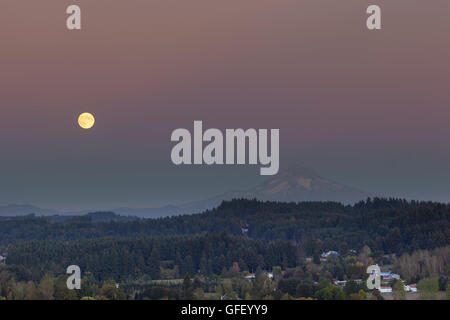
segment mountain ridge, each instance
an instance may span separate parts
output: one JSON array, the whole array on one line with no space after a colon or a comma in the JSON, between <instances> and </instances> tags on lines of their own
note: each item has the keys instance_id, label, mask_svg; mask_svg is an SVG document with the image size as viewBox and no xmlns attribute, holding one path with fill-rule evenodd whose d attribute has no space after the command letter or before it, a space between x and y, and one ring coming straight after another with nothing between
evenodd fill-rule
<instances>
[{"instance_id":1,"label":"mountain ridge","mask_svg":"<svg viewBox=\"0 0 450 320\"><path fill-rule=\"evenodd\" d=\"M103 210L87 210L75 212L61 212L51 209L44 209L30 205L14 205L0 206L0 216L14 216L30 214L43 215L81 215L89 213L102 211L107 212L113 212L119 215L149 218L154 218L186 214L198 213L217 207L224 201L235 199L257 199L263 201L296 202L311 201L330 201L339 202L345 204L350 204L376 196L369 193L325 178L320 175L313 169L297 165L293 165L288 167L254 187L247 190L239 191L231 191L209 198L178 205L166 205L161 207L151 208L133 208L125 207Z\"/></svg>"}]
</instances>

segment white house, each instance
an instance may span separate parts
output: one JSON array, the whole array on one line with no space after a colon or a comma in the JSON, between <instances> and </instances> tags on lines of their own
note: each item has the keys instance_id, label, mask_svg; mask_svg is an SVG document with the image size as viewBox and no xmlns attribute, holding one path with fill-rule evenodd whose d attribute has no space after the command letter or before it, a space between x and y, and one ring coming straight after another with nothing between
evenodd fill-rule
<instances>
[{"instance_id":1,"label":"white house","mask_svg":"<svg viewBox=\"0 0 450 320\"><path fill-rule=\"evenodd\" d=\"M244 278L248 280L256 279L255 278L255 274L253 273L246 275Z\"/></svg>"},{"instance_id":2,"label":"white house","mask_svg":"<svg viewBox=\"0 0 450 320\"><path fill-rule=\"evenodd\" d=\"M417 292L417 285L415 284L411 284L409 285L405 285L405 291L415 293Z\"/></svg>"},{"instance_id":3,"label":"white house","mask_svg":"<svg viewBox=\"0 0 450 320\"><path fill-rule=\"evenodd\" d=\"M346 285L347 281L345 280L336 280L335 279L334 284L338 286L343 287Z\"/></svg>"},{"instance_id":4,"label":"white house","mask_svg":"<svg viewBox=\"0 0 450 320\"><path fill-rule=\"evenodd\" d=\"M322 253L321 257L324 258L326 258L331 255L338 255L340 254L336 251L330 251Z\"/></svg>"},{"instance_id":5,"label":"white house","mask_svg":"<svg viewBox=\"0 0 450 320\"><path fill-rule=\"evenodd\" d=\"M380 293L392 293L392 287L385 287L383 286L378 289Z\"/></svg>"},{"instance_id":6,"label":"white house","mask_svg":"<svg viewBox=\"0 0 450 320\"><path fill-rule=\"evenodd\" d=\"M380 272L380 275L383 280L389 281L395 279L400 279L400 275L393 273L390 271L386 272Z\"/></svg>"}]
</instances>

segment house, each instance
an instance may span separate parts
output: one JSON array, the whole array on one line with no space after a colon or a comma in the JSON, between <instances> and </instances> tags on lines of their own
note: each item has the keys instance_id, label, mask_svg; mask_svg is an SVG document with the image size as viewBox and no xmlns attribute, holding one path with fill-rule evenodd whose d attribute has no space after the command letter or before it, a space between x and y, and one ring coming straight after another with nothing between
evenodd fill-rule
<instances>
[{"instance_id":1,"label":"house","mask_svg":"<svg viewBox=\"0 0 450 320\"><path fill-rule=\"evenodd\" d=\"M382 280L389 281L395 279L399 280L400 279L400 275L393 273L390 271L386 272L380 272L380 277L381 275Z\"/></svg>"},{"instance_id":2,"label":"house","mask_svg":"<svg viewBox=\"0 0 450 320\"><path fill-rule=\"evenodd\" d=\"M242 234L247 234L249 230L249 224L245 223L246 224L241 224L241 230Z\"/></svg>"},{"instance_id":3,"label":"house","mask_svg":"<svg viewBox=\"0 0 450 320\"><path fill-rule=\"evenodd\" d=\"M405 291L415 293L417 292L417 285L415 284L411 284L409 285L405 285Z\"/></svg>"},{"instance_id":4,"label":"house","mask_svg":"<svg viewBox=\"0 0 450 320\"><path fill-rule=\"evenodd\" d=\"M249 281L253 280L254 278L255 280L255 275L254 273L250 273L249 275L244 276L245 279Z\"/></svg>"},{"instance_id":5,"label":"house","mask_svg":"<svg viewBox=\"0 0 450 320\"><path fill-rule=\"evenodd\" d=\"M378 289L380 293L392 293L392 287L391 287L382 286Z\"/></svg>"},{"instance_id":6,"label":"house","mask_svg":"<svg viewBox=\"0 0 450 320\"><path fill-rule=\"evenodd\" d=\"M346 285L347 281L345 280L335 280L334 283L336 286L343 287Z\"/></svg>"},{"instance_id":7,"label":"house","mask_svg":"<svg viewBox=\"0 0 450 320\"><path fill-rule=\"evenodd\" d=\"M329 256L332 255L338 255L340 254L336 251L327 251L329 252L325 252L321 254L321 257L325 259Z\"/></svg>"},{"instance_id":8,"label":"house","mask_svg":"<svg viewBox=\"0 0 450 320\"><path fill-rule=\"evenodd\" d=\"M251 280L255 279L255 274L253 273L251 273L243 277L248 281L252 281ZM269 279L273 279L273 273L271 272L269 272L266 274Z\"/></svg>"}]
</instances>

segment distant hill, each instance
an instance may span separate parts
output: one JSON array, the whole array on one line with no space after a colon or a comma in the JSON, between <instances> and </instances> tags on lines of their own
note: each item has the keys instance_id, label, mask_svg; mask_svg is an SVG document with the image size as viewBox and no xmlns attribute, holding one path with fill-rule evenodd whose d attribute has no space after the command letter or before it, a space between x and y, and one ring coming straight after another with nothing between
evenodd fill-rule
<instances>
[{"instance_id":1,"label":"distant hill","mask_svg":"<svg viewBox=\"0 0 450 320\"><path fill-rule=\"evenodd\" d=\"M141 217L150 218L166 217L190 213L195 213L193 212L188 212L181 207L171 205L161 207L157 208L129 208L125 207L112 209L111 211L116 213L120 215Z\"/></svg>"},{"instance_id":2,"label":"distant hill","mask_svg":"<svg viewBox=\"0 0 450 320\"><path fill-rule=\"evenodd\" d=\"M55 222L90 222L94 223L99 222L126 222L138 220L139 218L135 216L128 215L124 216L125 215L119 215L113 212L91 212L86 214L80 215L57 215L45 217L50 221Z\"/></svg>"},{"instance_id":3,"label":"distant hill","mask_svg":"<svg viewBox=\"0 0 450 320\"><path fill-rule=\"evenodd\" d=\"M10 205L0 206L0 216L22 216L32 214L39 216L55 215L60 213L58 211L51 209L44 209L31 205L24 205L12 204Z\"/></svg>"},{"instance_id":4,"label":"distant hill","mask_svg":"<svg viewBox=\"0 0 450 320\"><path fill-rule=\"evenodd\" d=\"M312 238L320 239L328 250L341 251L342 245L346 244L348 248L359 250L366 243L374 252L395 253L399 254L422 249L432 249L445 246L450 244L450 205L440 203L408 201L400 199L382 199L376 198L350 205L345 205L335 202L302 202L298 203L274 202L265 202L244 199L225 201L217 208L203 213L156 219L140 219L118 216L111 213L95 213L83 216L68 218L58 221L53 217L0 217L0 244L4 245L22 241L51 240L68 241L109 237L118 238L136 238L183 235L187 236L208 233L233 235L268 241L286 240L302 243Z\"/></svg>"},{"instance_id":5,"label":"distant hill","mask_svg":"<svg viewBox=\"0 0 450 320\"><path fill-rule=\"evenodd\" d=\"M333 201L345 204L352 204L365 199L375 196L367 192L332 181L321 176L312 169L303 167L296 165L280 171L277 175L271 177L262 183L248 190L238 191L231 191L208 199L192 202L177 206L173 205L169 205L155 208L129 208L125 207L108 209L107 211L113 212L119 215L152 218L165 217L186 214L198 213L219 206L221 202L234 199L256 199L264 201L298 202L307 201ZM34 206L26 205L12 205L8 206L0 207L0 216L12 216L25 215L33 213L38 216L41 215L82 215L92 211L66 212L58 212L54 210L42 209Z\"/></svg>"}]
</instances>

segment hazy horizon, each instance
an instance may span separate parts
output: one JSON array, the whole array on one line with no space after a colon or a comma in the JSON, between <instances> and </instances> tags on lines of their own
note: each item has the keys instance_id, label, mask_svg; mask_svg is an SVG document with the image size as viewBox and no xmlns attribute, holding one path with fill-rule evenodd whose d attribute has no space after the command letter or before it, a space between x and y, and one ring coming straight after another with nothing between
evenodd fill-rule
<instances>
[{"instance_id":1,"label":"hazy horizon","mask_svg":"<svg viewBox=\"0 0 450 320\"><path fill-rule=\"evenodd\" d=\"M248 190L251 190L255 187L262 186L264 182L277 177L269 177L271 178L263 177L261 183L254 185L252 185L250 189L231 189L221 194L216 194L206 197L206 196L189 200L184 202L169 202L153 206L135 206L131 205L125 206L120 206L88 207L72 209L53 207L44 207L31 203L14 203L0 202L0 207L17 206L33 206L41 209L58 211L58 213L65 214L75 214L99 211L105 212L120 209L158 209L173 206L183 208L183 207L192 203L202 202L211 198L219 197L225 195L229 192L240 191L244 192ZM367 197L373 198L377 197L382 198L398 198L410 201L414 200L419 201L432 201L447 204L450 202L445 200L411 198L385 194L367 192L369 191L356 188L355 189L368 194ZM320 177L332 183L336 183L342 185L339 181L331 180L309 167L300 166L300 169L311 170ZM322 200L311 199L305 200L299 199L295 202L310 201L337 201L332 199ZM189 213L201 212L204 210L202 209ZM353 186L343 184L346 187L353 188ZM257 197L258 200L267 201L267 199L262 199ZM355 203L354 201L350 201L349 205ZM283 170L279 174L286 174ZM360 199L365 201L365 197ZM284 200L275 200L279 202ZM292 170L292 166L288 169ZM222 200L228 200L227 198Z\"/></svg>"}]
</instances>

